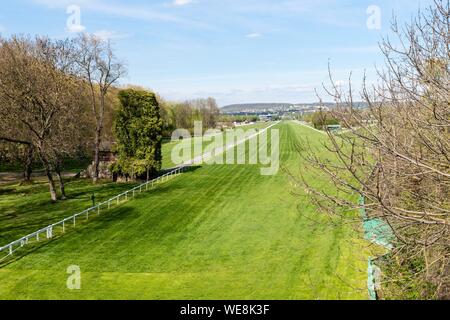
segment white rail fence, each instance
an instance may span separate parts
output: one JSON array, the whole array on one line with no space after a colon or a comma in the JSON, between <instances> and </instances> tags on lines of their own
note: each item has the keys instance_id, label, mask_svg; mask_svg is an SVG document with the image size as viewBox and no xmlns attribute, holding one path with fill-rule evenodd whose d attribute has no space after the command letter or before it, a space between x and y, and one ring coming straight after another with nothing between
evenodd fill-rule
<instances>
[{"instance_id":1,"label":"white rail fence","mask_svg":"<svg viewBox=\"0 0 450 320\"><path fill-rule=\"evenodd\" d=\"M51 239L58 234L61 235L65 233L68 228L75 228L79 223L89 220L90 216L95 215L100 215L103 209L109 209L114 205L119 205L124 200L126 201L130 198L134 198L137 193L141 193L150 189L157 185L165 182L179 175L186 170L190 166L180 166L153 180L151 180L125 192L74 215L73 215L30 234L8 244L0 248L0 262L5 260L18 250L29 244Z\"/></svg>"}]
</instances>

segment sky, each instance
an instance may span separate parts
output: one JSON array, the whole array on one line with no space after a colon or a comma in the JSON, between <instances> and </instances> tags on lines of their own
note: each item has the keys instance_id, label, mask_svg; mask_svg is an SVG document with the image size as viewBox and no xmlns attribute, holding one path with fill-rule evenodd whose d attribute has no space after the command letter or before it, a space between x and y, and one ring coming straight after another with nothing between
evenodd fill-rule
<instances>
[{"instance_id":1,"label":"sky","mask_svg":"<svg viewBox=\"0 0 450 320\"><path fill-rule=\"evenodd\" d=\"M265 102L298 103L317 102L317 93L325 101L331 100L323 91L322 84L329 85L328 68L330 64L334 81L340 84L347 82L351 71L354 87L360 86L365 73L369 82L376 80L376 68L382 67L384 60L378 47L379 42L388 35L393 14L402 22L410 21L419 8L425 9L432 0L149 0L18 0L12 1L0 0L2 5L0 13L0 33L6 37L15 34L45 35L55 38L75 37L78 32L93 33L112 42L117 56L126 63L128 74L120 83L140 85L155 91L166 99L179 101L210 96L216 98L220 106L238 103L258 103Z\"/></svg>"}]
</instances>

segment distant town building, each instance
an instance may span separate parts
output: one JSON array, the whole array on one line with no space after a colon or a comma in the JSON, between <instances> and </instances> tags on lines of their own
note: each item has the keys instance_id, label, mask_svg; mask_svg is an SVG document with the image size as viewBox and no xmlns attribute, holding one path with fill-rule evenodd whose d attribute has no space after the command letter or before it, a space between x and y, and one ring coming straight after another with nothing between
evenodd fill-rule
<instances>
[{"instance_id":1,"label":"distant town building","mask_svg":"<svg viewBox=\"0 0 450 320\"><path fill-rule=\"evenodd\" d=\"M264 122L272 121L273 117L272 115L259 115L260 122L261 121L266 121Z\"/></svg>"}]
</instances>

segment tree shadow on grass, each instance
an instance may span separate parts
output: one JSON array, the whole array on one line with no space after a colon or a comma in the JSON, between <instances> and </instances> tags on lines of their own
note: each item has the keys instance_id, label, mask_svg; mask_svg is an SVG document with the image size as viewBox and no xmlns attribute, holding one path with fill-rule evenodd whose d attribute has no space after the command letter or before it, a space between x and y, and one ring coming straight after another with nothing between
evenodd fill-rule
<instances>
[{"instance_id":1,"label":"tree shadow on grass","mask_svg":"<svg viewBox=\"0 0 450 320\"><path fill-rule=\"evenodd\" d=\"M26 234L27 230L31 232L67 217L92 207L92 193L96 194L97 203L108 199L127 190L131 189L134 185L115 185L113 184L101 187L77 185L71 184L67 193L67 199L54 203L48 199L39 196L22 201L18 194L16 201L11 201L10 205L3 208L4 212L0 214L0 244L2 244L6 234L10 234L15 230L24 230L24 234L16 234L15 239ZM86 187L83 191L82 187Z\"/></svg>"},{"instance_id":2,"label":"tree shadow on grass","mask_svg":"<svg viewBox=\"0 0 450 320\"><path fill-rule=\"evenodd\" d=\"M78 224L74 229L68 222L65 233L59 232L51 239L46 239L44 231L41 235L41 241L31 243L19 249L11 256L0 263L0 269L5 268L41 250L51 249L60 245L63 237L65 241L71 241L71 237L73 241L79 241L79 236L87 232L90 234L84 239L89 242L92 236L114 224L119 222L124 223L128 221L132 221L140 217L140 215L137 210L128 206L124 206L115 208L110 211L105 211L100 215L92 215L89 221L85 220L85 217L79 217ZM81 245L80 248L84 248Z\"/></svg>"},{"instance_id":3,"label":"tree shadow on grass","mask_svg":"<svg viewBox=\"0 0 450 320\"><path fill-rule=\"evenodd\" d=\"M10 186L6 187L4 187L0 188L0 196L5 195L6 195L15 194L13 193L17 190L16 189Z\"/></svg>"},{"instance_id":4,"label":"tree shadow on grass","mask_svg":"<svg viewBox=\"0 0 450 320\"><path fill-rule=\"evenodd\" d=\"M59 235L50 240L46 240L34 243L19 250L20 254L14 255L6 260L6 262L0 263L0 269L23 258L46 246L50 245L60 238L68 235L78 230L82 230L85 228L101 229L105 227L104 222L110 224L119 221L124 222L124 217L128 218L134 213L135 218L141 215L134 209L129 206L115 207L99 216L99 219L89 224L83 224L80 228L71 229L63 235ZM15 230L23 230L26 225L26 230L35 231L47 226L66 217L55 218L54 216L50 216L42 217L42 213L48 211L49 201L41 200L33 206L33 214L39 216L39 220L24 221L20 224L16 224L1 228L2 234L9 233ZM163 184L139 194L135 194L137 199L155 195L164 194L177 188L175 184ZM126 186L122 184L108 189L108 194L114 196L119 193L132 188L132 186ZM84 199L89 192L85 190L69 194L71 199L77 199L76 196L81 197L82 194ZM201 166L193 166L187 168L185 172L193 172L201 168ZM19 206L21 212L29 206L29 202ZM69 212L67 216L73 215L78 212ZM10 240L8 236L3 242ZM87 202L86 208L90 207ZM33 223L30 221L36 221ZM99 226L98 222L101 222Z\"/></svg>"}]
</instances>

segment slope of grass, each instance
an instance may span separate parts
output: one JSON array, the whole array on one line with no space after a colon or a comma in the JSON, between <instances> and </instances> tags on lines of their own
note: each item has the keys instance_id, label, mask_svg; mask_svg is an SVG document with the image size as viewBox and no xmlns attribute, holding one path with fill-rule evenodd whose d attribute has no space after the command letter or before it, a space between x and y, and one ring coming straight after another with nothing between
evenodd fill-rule
<instances>
[{"instance_id":1,"label":"slope of grass","mask_svg":"<svg viewBox=\"0 0 450 320\"><path fill-rule=\"evenodd\" d=\"M302 191L297 195L290 193L295 189L286 174L281 171L275 176L260 176L259 166L243 165L213 165L202 167L181 176L96 219L64 237L28 251L16 260L0 269L0 299L312 299L367 299L366 274L367 253L354 245L361 243L360 235L344 225L337 227L329 225L326 220L316 215L314 207ZM324 137L294 124L283 123L277 126L281 134L281 157L283 165L295 171L300 160L296 148L299 136L309 136L318 146ZM66 288L67 268L77 264L81 269L81 290L71 291ZM329 182L305 174L307 178L316 179L326 190L331 188Z\"/></svg>"},{"instance_id":2,"label":"slope of grass","mask_svg":"<svg viewBox=\"0 0 450 320\"><path fill-rule=\"evenodd\" d=\"M194 150L194 145L198 138L191 138L186 141L178 142L168 142L163 144L162 149L162 155L163 159L162 168L166 169L175 167L176 165L172 160L172 151L177 144L182 143L189 143L191 147L191 153L189 157L191 160L203 154L200 150ZM237 128L245 131L255 129L260 130L268 127L272 123L261 122L263 123L257 123L253 125L248 125ZM202 146L204 148L209 145L212 141L203 141ZM222 133L222 137L225 137L225 133ZM233 128L229 130L234 130ZM225 145L225 140L224 143Z\"/></svg>"},{"instance_id":3,"label":"slope of grass","mask_svg":"<svg viewBox=\"0 0 450 320\"><path fill-rule=\"evenodd\" d=\"M101 202L132 188L137 184L131 183L112 183L106 180L100 181L97 185L93 185L90 179L71 180L67 181L66 186L67 200L56 203L52 203L49 198L47 181L43 178L35 178L33 184L12 183L4 185L0 185L0 246L4 245L19 238L74 214L82 211L92 206L91 196L94 194L97 202ZM176 143L168 143L163 146L164 162L164 169L176 166L171 162L171 152ZM72 160L67 160L66 163L68 170L78 171L83 162ZM259 123L257 124L243 127L244 130L253 129L261 129L267 127L269 123ZM192 147L192 158L202 153L195 153ZM210 142L204 141L203 147L207 146ZM87 167L86 163L83 164Z\"/></svg>"}]
</instances>

